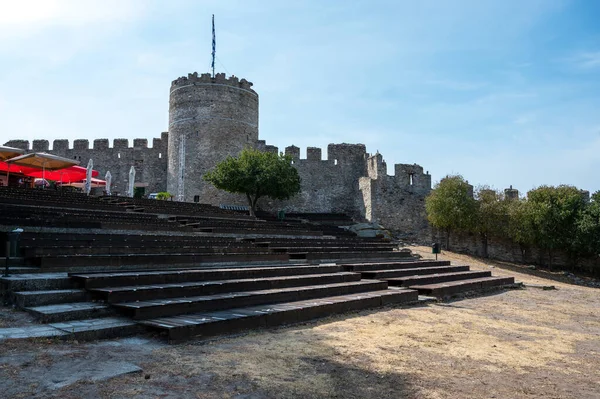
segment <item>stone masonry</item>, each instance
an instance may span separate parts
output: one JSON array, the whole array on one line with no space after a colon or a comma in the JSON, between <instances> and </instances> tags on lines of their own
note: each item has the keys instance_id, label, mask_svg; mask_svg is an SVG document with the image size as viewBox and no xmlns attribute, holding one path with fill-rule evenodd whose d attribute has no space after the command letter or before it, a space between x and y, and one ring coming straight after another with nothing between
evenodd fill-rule
<instances>
[{"instance_id":1,"label":"stone masonry","mask_svg":"<svg viewBox=\"0 0 600 399\"><path fill-rule=\"evenodd\" d=\"M112 192L126 193L129 169L133 165L136 170L136 185L144 187L146 193L168 191L181 201L196 201L213 204L247 205L245 197L219 191L202 180L202 175L228 156L236 156L245 146L277 153L279 149L258 138L258 95L247 80L231 76L193 73L172 81L169 104L169 132L163 132L149 147L146 139L134 139L131 146L127 139L115 139L110 147L108 139L95 139L91 149L88 140L75 140L70 148L68 140L54 140L51 149L47 140L34 140L31 147L26 140L11 140L4 144L37 152L47 152L80 161L80 166L85 166L91 157L102 179L108 170L113 176ZM429 227L426 219L424 201L431 189L431 177L420 165L396 164L394 176L387 175L387 167L381 154L370 155L363 144L328 144L327 159L323 159L320 148L308 147L306 159L300 159L300 148L293 146L285 147L285 153L291 156L302 180L302 192L288 201L274 201L264 198L258 205L264 209L275 211L281 209L291 212L344 212L359 220L377 222L389 229L419 237L428 237Z\"/></svg>"}]
</instances>

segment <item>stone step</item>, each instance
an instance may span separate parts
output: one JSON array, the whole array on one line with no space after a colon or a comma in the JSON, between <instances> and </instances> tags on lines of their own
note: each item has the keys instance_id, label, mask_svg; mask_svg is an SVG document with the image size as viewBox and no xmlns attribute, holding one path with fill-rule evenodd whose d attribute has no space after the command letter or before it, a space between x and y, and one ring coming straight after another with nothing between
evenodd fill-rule
<instances>
[{"instance_id":1,"label":"stone step","mask_svg":"<svg viewBox=\"0 0 600 399\"><path fill-rule=\"evenodd\" d=\"M415 261L411 259L406 261L401 260L392 262L376 262L360 263L348 264L346 263L341 265L345 270L352 271L361 271L388 270L394 270L406 268L413 268L417 267L421 268L426 267L450 266L450 261L437 261L433 260L419 261Z\"/></svg>"},{"instance_id":2,"label":"stone step","mask_svg":"<svg viewBox=\"0 0 600 399\"><path fill-rule=\"evenodd\" d=\"M416 285L420 285L440 283L485 277L491 277L491 271L463 271L465 272L442 273L430 275L417 275L384 279L392 286L401 286L408 287Z\"/></svg>"},{"instance_id":3,"label":"stone step","mask_svg":"<svg viewBox=\"0 0 600 399\"><path fill-rule=\"evenodd\" d=\"M264 253L255 253L209 254L197 253L175 254L167 254L155 253L153 254L113 255L80 255L75 258L70 255L57 255L45 257L37 257L30 260L35 266L50 270L66 266L73 267L100 266L120 267L124 266L141 265L159 267L170 264L195 264L225 262L270 261L288 261L290 257L286 254Z\"/></svg>"},{"instance_id":4,"label":"stone step","mask_svg":"<svg viewBox=\"0 0 600 399\"><path fill-rule=\"evenodd\" d=\"M103 299L110 303L136 301L205 295L209 295L228 292L237 292L253 290L261 290L312 285L358 281L362 278L359 273L342 272L336 273L272 277L257 279L241 279L206 281L195 281L183 283L147 285L141 285L118 287L95 288L90 290L94 298Z\"/></svg>"},{"instance_id":5,"label":"stone step","mask_svg":"<svg viewBox=\"0 0 600 399\"><path fill-rule=\"evenodd\" d=\"M51 290L54 289L68 289L77 288L77 282L69 277L66 273L25 273L21 274L12 275L9 277L0 277L0 290L4 293L10 293L20 291Z\"/></svg>"},{"instance_id":6,"label":"stone step","mask_svg":"<svg viewBox=\"0 0 600 399\"><path fill-rule=\"evenodd\" d=\"M61 322L80 319L93 318L111 316L115 314L115 310L105 304L90 302L76 302L72 303L69 303L31 307L23 308L34 316L43 323L48 323Z\"/></svg>"},{"instance_id":7,"label":"stone step","mask_svg":"<svg viewBox=\"0 0 600 399\"><path fill-rule=\"evenodd\" d=\"M285 302L310 299L329 296L344 295L362 292L382 290L387 288L387 283L382 281L364 280L354 282L340 283L266 290L260 290L240 292L234 292L212 295L181 298L162 299L114 304L119 310L137 320L205 311L225 310L230 308L251 306L270 303Z\"/></svg>"},{"instance_id":8,"label":"stone step","mask_svg":"<svg viewBox=\"0 0 600 399\"><path fill-rule=\"evenodd\" d=\"M418 301L418 291L399 289L387 289L367 292L326 297L308 300L294 301L265 305L243 307L215 312L205 312L169 317L157 318L141 321L140 323L165 332L170 343L176 343L193 337L204 338L224 334L229 334L243 330L277 326L281 325L301 322L336 314L384 306L390 304L401 304L414 303Z\"/></svg>"},{"instance_id":9,"label":"stone step","mask_svg":"<svg viewBox=\"0 0 600 399\"><path fill-rule=\"evenodd\" d=\"M413 268L399 269L364 271L359 272L364 278L375 279L387 279L397 277L409 276L426 275L453 272L461 272L470 270L469 266L430 266L426 267L417 267Z\"/></svg>"},{"instance_id":10,"label":"stone step","mask_svg":"<svg viewBox=\"0 0 600 399\"><path fill-rule=\"evenodd\" d=\"M122 317L105 317L90 319L76 320L53 323L48 325L66 333L67 335L60 338L73 339L82 341L117 338L131 336L142 333L147 332L147 327L141 325L130 319Z\"/></svg>"},{"instance_id":11,"label":"stone step","mask_svg":"<svg viewBox=\"0 0 600 399\"><path fill-rule=\"evenodd\" d=\"M376 251L370 251L358 252L354 251L340 252L306 252L306 257L304 258L312 261L319 260L323 262L336 262L340 260L349 260L380 259L385 259L389 261L405 258L412 257L410 253L403 252L385 251L378 250ZM299 259L293 256L294 252L291 250L287 253L290 255L290 259ZM299 253L305 252L300 249Z\"/></svg>"},{"instance_id":12,"label":"stone step","mask_svg":"<svg viewBox=\"0 0 600 399\"><path fill-rule=\"evenodd\" d=\"M146 271L93 273L74 273L70 275L88 289L94 288L141 285L177 283L206 280L217 280L238 279L317 274L334 273L342 271L338 265L322 265L300 266L289 266L253 267L212 268L195 269Z\"/></svg>"},{"instance_id":13,"label":"stone step","mask_svg":"<svg viewBox=\"0 0 600 399\"><path fill-rule=\"evenodd\" d=\"M75 302L81 302L87 300L87 294L85 290L81 289L65 289L61 290L26 291L15 292L13 295L13 302L20 308L41 306L45 305Z\"/></svg>"},{"instance_id":14,"label":"stone step","mask_svg":"<svg viewBox=\"0 0 600 399\"><path fill-rule=\"evenodd\" d=\"M483 278L478 278L440 283L415 285L411 285L411 289L418 290L420 294L438 297L438 298L447 297L458 294L473 291L479 291L492 288L513 285L515 282L514 277L481 277Z\"/></svg>"}]
</instances>

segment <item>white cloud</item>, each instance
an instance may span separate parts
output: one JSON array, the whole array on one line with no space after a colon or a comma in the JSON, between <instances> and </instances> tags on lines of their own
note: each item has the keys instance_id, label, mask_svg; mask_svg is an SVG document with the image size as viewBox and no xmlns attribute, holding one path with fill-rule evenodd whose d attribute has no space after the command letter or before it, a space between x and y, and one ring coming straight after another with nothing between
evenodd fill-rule
<instances>
[{"instance_id":1,"label":"white cloud","mask_svg":"<svg viewBox=\"0 0 600 399\"><path fill-rule=\"evenodd\" d=\"M85 27L92 23L97 23L128 20L136 16L143 8L143 3L137 0L124 1L120 0L105 0L100 2L87 0L0 0L0 31L3 35L22 36L36 33L49 27Z\"/></svg>"}]
</instances>

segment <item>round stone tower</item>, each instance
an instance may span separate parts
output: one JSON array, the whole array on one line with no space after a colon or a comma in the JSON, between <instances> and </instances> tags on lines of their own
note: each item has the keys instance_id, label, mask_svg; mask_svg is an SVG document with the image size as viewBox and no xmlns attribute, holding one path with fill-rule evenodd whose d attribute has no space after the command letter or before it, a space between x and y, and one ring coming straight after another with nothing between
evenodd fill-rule
<instances>
[{"instance_id":1,"label":"round stone tower","mask_svg":"<svg viewBox=\"0 0 600 399\"><path fill-rule=\"evenodd\" d=\"M251 89L252 83L234 76L228 78L222 73L216 74L214 78L209 73L200 75L196 73L174 80L170 90L168 151L168 169L167 190L180 201L194 201L195 197L201 202L217 205L221 203L237 203L245 205L243 201L219 191L201 178L204 174L229 155L236 156L244 147L254 147L258 139L258 94Z\"/></svg>"}]
</instances>

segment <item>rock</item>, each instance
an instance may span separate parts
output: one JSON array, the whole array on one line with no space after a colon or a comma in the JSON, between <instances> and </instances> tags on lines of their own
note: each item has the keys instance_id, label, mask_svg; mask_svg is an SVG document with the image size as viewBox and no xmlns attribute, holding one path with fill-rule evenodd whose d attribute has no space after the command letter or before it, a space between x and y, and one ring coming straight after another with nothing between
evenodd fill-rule
<instances>
[{"instance_id":1,"label":"rock","mask_svg":"<svg viewBox=\"0 0 600 399\"><path fill-rule=\"evenodd\" d=\"M348 227L348 230L353 232L360 237L367 238L374 238L379 237L385 239L392 239L390 232L384 229L384 227L377 223L357 223L359 224L352 225Z\"/></svg>"}]
</instances>

